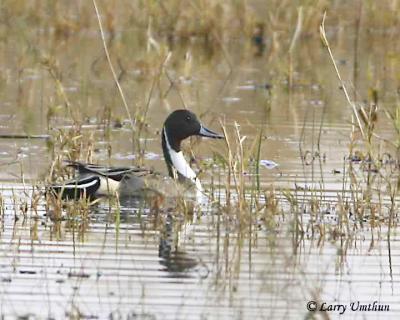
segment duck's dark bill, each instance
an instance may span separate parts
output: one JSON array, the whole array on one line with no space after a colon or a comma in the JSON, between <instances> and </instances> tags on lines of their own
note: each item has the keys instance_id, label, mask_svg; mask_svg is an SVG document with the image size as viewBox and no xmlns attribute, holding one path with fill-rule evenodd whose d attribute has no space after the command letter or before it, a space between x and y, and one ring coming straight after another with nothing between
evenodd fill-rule
<instances>
[{"instance_id":1,"label":"duck's dark bill","mask_svg":"<svg viewBox=\"0 0 400 320\"><path fill-rule=\"evenodd\" d=\"M223 139L224 137L225 136L214 132L209 129L208 129L203 126L201 126L200 130L198 135L204 137L219 139Z\"/></svg>"}]
</instances>

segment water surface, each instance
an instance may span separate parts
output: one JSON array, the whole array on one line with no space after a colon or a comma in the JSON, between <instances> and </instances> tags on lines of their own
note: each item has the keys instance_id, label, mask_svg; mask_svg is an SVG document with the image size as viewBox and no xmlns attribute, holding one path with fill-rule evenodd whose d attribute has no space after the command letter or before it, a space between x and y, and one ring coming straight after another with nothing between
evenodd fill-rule
<instances>
[{"instance_id":1,"label":"water surface","mask_svg":"<svg viewBox=\"0 0 400 320\"><path fill-rule=\"evenodd\" d=\"M399 245L397 226L398 198L389 196L397 184L396 131L386 115L396 109L398 65L392 55L397 52L397 41L384 41L394 36L391 27L371 29L360 42L359 75L354 84L354 32L347 31L354 21L347 14L326 27L342 75L358 102L371 105L371 88L379 90L379 106L374 131L379 137L372 145L373 153L382 160L380 170L372 171L366 156L368 149L350 123L352 111L345 99L318 33L302 34L292 57L292 69L285 45L290 44L290 37L277 29L275 34L265 34L265 50L257 53L249 37L232 37L223 41L223 49L196 36L189 41L173 41L170 58L158 74L168 52L148 48L141 25L129 24L131 13L116 5L119 16L113 34L107 34L108 43L132 116L138 109L145 120L138 145L105 58L94 15L85 15L85 5L80 3L75 11L60 4L68 22L62 29L53 21L34 19L23 14L0 27L4 39L0 43L2 79L0 86L0 172L2 202L0 241L0 313L4 318L163 319L228 319L317 318L386 319L399 317L398 289ZM261 165L259 177L261 194L267 194L267 202L277 199L277 209L270 203L264 209L265 197L259 197L260 212L221 210L210 205L204 206L195 218L174 206L155 211L135 198L118 204L106 198L93 206L83 216L65 211L61 222L54 219L42 196L33 205L32 188L38 186L42 191L54 157L68 158L74 155L97 163L119 165L140 164L166 173L160 146L160 129L165 118L173 109L190 108L213 130L220 131L222 122L233 142L237 123L244 140L246 159L255 162L250 154L258 137L262 137L260 159L276 162L279 166L271 170ZM225 205L227 173L221 164L212 164L218 155L228 157L225 142L192 139L191 144L197 171L200 166L206 192ZM254 185L254 165L248 165L244 180L248 186ZM360 305L389 306L389 311L360 310ZM254 0L255 15L267 15L264 4ZM307 311L307 303L316 302L319 312ZM390 231L388 222L391 212L395 212ZM229 187L237 200L233 182ZM49 139L31 137L48 134ZM164 36L153 34L162 43ZM28 20L36 27L26 28ZM362 154L359 162L353 154ZM15 8L20 14L26 9Z\"/></svg>"}]
</instances>

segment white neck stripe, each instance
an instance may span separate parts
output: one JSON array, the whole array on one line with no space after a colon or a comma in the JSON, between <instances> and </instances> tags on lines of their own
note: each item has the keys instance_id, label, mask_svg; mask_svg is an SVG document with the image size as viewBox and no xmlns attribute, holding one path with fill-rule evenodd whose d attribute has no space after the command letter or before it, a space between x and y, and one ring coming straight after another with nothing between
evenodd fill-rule
<instances>
[{"instance_id":1,"label":"white neck stripe","mask_svg":"<svg viewBox=\"0 0 400 320\"><path fill-rule=\"evenodd\" d=\"M183 155L182 151L176 152L170 145L166 132L165 127L163 131L163 132L166 143L167 149L167 151L170 157L172 164L173 168L180 174L185 177L193 181L196 185L197 189L202 190L202 187L200 182L192 168L189 165L186 161Z\"/></svg>"}]
</instances>

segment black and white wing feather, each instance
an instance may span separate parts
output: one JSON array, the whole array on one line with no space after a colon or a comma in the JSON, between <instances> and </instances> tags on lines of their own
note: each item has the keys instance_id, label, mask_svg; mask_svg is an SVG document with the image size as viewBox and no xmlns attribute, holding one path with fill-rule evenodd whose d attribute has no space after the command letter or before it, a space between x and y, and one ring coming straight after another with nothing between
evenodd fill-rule
<instances>
[{"instance_id":1,"label":"black and white wing feather","mask_svg":"<svg viewBox=\"0 0 400 320\"><path fill-rule=\"evenodd\" d=\"M79 173L83 175L90 174L97 174L117 181L121 181L126 175L133 174L139 177L153 172L150 170L137 167L109 167L87 163L81 163L81 162L65 160L68 166L75 168Z\"/></svg>"},{"instance_id":2,"label":"black and white wing feather","mask_svg":"<svg viewBox=\"0 0 400 320\"><path fill-rule=\"evenodd\" d=\"M60 196L64 199L76 199L86 197L93 197L97 191L100 187L101 181L100 177L95 175L86 175L85 177L75 180L71 180L61 184L54 184L49 187L50 191L55 195Z\"/></svg>"}]
</instances>

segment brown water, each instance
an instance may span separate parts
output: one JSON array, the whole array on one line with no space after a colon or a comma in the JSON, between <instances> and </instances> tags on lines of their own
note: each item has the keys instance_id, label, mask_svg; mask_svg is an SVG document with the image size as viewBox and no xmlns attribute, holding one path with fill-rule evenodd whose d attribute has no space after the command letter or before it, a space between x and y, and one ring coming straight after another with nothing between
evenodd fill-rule
<instances>
[{"instance_id":1,"label":"brown water","mask_svg":"<svg viewBox=\"0 0 400 320\"><path fill-rule=\"evenodd\" d=\"M275 190L283 210L268 222L254 218L251 228L242 226L235 215L205 207L197 219L185 218L182 212L163 211L157 216L135 199L121 203L120 216L116 206L105 199L90 209L88 218L71 221L51 221L42 198L36 212L30 208L32 184L42 183L53 157L45 139L0 138L1 192L5 207L1 215L0 248L0 313L3 318L166 319L238 319L307 318L396 319L400 316L398 268L400 264L400 249L397 231L388 240L386 223L372 229L366 219L363 225L350 215L350 232L336 233L341 222L338 205L339 197L351 202L349 181L343 170L347 168L352 129L350 108L345 100L326 52L320 43L318 34L305 34L298 43L293 58L293 87L289 91L287 80L289 58L283 50L273 49L272 39L267 36L266 49L259 57L249 39L239 38L224 42L224 51L197 39L175 46L159 80L157 73L166 53L147 48L145 40L135 35L136 27L117 29L114 40L108 44L131 110L148 108L145 133L141 141L145 151L143 165L166 172L160 149L159 131L166 116L174 109L186 107L199 114L207 127L220 131L220 120L225 122L232 138L235 121L240 125L241 134L246 135L245 147L249 148L262 129L264 138L260 158L278 163L278 167L270 170L261 166L260 177L262 190ZM0 135L21 134L49 134L54 138L60 130L67 131L73 127L72 117L82 124L83 150L91 140L93 162L131 165L138 160L125 110L109 71L93 16L89 15L87 29L57 38L50 27L28 28L26 20L17 17L10 25L0 27L10 41L1 41ZM390 28L371 31L360 44L359 66L361 71L357 83L357 95L360 102L367 99L369 87L379 88L380 100L376 133L382 138L375 143L376 149L396 157L395 149L390 143L396 134L383 109L392 111L397 101L397 76L399 69L392 55L397 52L397 41L384 41L393 34ZM343 18L338 26L326 26L337 62L347 85L352 89L354 34L346 31L352 24L351 18ZM227 155L224 141L204 141L193 144L194 155L201 163L211 163L214 151ZM373 187L372 199L382 218L387 218L390 206L385 184L378 177ZM61 79L62 90L42 63L45 58L54 59L54 69ZM389 311L349 310L376 301L381 306L389 306ZM319 309L335 305L338 310L316 313L306 310L309 301L316 301ZM361 164L354 164L356 174L362 186L368 177ZM318 217L310 215L310 201L317 197L321 204ZM298 212L287 202L287 191L295 194L298 200ZM301 214L304 234L296 233L295 212ZM206 169L202 177L208 191L212 173ZM282 48L291 41L278 34ZM70 8L65 15L74 21L76 13ZM365 147L356 141L354 149L364 153ZM339 304L348 308L341 316ZM327 232L320 237L318 226ZM26 202L29 210L22 213ZM122 123L122 128L111 124Z\"/></svg>"}]
</instances>

